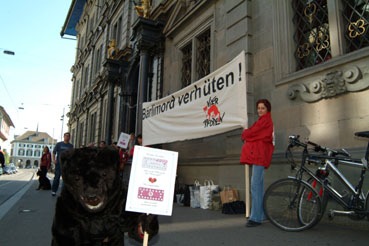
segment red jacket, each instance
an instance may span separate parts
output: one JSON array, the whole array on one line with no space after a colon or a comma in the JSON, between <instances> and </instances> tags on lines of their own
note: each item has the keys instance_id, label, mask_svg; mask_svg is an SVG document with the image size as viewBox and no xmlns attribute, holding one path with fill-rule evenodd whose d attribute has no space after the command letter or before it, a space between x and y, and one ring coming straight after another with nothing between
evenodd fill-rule
<instances>
[{"instance_id":1,"label":"red jacket","mask_svg":"<svg viewBox=\"0 0 369 246\"><path fill-rule=\"evenodd\" d=\"M43 166L47 168L48 169L50 168L51 164L51 156L50 152L46 153L43 153L42 157L41 158L41 162L40 167Z\"/></svg>"},{"instance_id":2,"label":"red jacket","mask_svg":"<svg viewBox=\"0 0 369 246\"><path fill-rule=\"evenodd\" d=\"M274 129L270 111L264 115L260 117L250 128L246 129L242 132L241 138L244 142L241 153L240 163L252 165L252 164L264 166L265 168L269 168L274 149L273 138L273 133Z\"/></svg>"}]
</instances>

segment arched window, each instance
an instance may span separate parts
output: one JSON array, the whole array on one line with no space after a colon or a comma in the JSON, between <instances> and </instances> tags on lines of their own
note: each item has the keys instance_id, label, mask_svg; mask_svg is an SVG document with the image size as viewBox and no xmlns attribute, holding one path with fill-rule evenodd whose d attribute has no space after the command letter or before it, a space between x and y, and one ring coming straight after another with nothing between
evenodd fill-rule
<instances>
[{"instance_id":1,"label":"arched window","mask_svg":"<svg viewBox=\"0 0 369 246\"><path fill-rule=\"evenodd\" d=\"M24 156L25 151L23 150L25 149L19 149L18 152L19 157L20 156Z\"/></svg>"},{"instance_id":2,"label":"arched window","mask_svg":"<svg viewBox=\"0 0 369 246\"><path fill-rule=\"evenodd\" d=\"M34 156L37 157L41 157L41 151L39 150L35 150L34 152Z\"/></svg>"},{"instance_id":3,"label":"arched window","mask_svg":"<svg viewBox=\"0 0 369 246\"><path fill-rule=\"evenodd\" d=\"M33 155L33 151L30 149L29 148L26 152L26 156L32 156Z\"/></svg>"}]
</instances>

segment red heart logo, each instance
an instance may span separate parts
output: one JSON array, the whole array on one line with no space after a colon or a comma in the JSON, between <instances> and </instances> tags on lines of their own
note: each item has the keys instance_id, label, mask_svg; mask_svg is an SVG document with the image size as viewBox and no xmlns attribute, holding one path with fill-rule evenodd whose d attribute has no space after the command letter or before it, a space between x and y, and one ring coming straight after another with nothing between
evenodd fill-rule
<instances>
[{"instance_id":1,"label":"red heart logo","mask_svg":"<svg viewBox=\"0 0 369 246\"><path fill-rule=\"evenodd\" d=\"M150 177L149 180L151 183L155 183L157 180L158 179L154 178Z\"/></svg>"}]
</instances>

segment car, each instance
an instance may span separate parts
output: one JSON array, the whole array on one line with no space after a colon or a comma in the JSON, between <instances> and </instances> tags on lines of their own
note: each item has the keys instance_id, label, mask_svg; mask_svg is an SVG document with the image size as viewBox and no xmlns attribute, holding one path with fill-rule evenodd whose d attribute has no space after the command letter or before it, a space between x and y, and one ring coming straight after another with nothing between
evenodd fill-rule
<instances>
[{"instance_id":1,"label":"car","mask_svg":"<svg viewBox=\"0 0 369 246\"><path fill-rule=\"evenodd\" d=\"M11 170L14 172L12 173L17 173L18 172L18 168L16 167L14 163L11 163L7 165L11 168Z\"/></svg>"},{"instance_id":2,"label":"car","mask_svg":"<svg viewBox=\"0 0 369 246\"><path fill-rule=\"evenodd\" d=\"M5 165L3 169L3 173L5 174L9 174L7 175L12 174L13 174L13 171L10 166L6 165Z\"/></svg>"}]
</instances>

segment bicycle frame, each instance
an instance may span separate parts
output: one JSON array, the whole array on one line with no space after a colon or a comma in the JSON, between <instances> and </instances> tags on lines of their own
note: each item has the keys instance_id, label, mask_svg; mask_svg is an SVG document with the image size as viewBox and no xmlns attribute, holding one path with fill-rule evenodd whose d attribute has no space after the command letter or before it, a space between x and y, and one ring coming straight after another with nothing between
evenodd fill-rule
<instances>
[{"instance_id":1,"label":"bicycle frame","mask_svg":"<svg viewBox=\"0 0 369 246\"><path fill-rule=\"evenodd\" d=\"M325 162L326 166L330 169L349 192L349 194L343 194L336 190L332 185L327 182L327 180L323 181L323 186L332 198L342 206L346 209L350 209L359 210L358 207L357 203L359 200L364 201L365 197L359 197L362 196L362 186L366 169L362 167L359 183L356 187L356 188L351 184L337 167L328 159L326 159ZM344 198L348 195L353 196L354 199L350 199L348 203ZM357 201L356 202L355 204L350 204L352 200L353 201ZM358 164L357 162L353 162L353 163Z\"/></svg>"},{"instance_id":2,"label":"bicycle frame","mask_svg":"<svg viewBox=\"0 0 369 246\"><path fill-rule=\"evenodd\" d=\"M323 200L325 198L322 196L327 194L330 198L331 197L347 211L331 210L331 217L335 214L342 214L346 215L355 214L369 215L369 211L365 211L369 208L365 208L366 199L369 199L369 191L366 198L362 192L362 188L365 174L367 167L362 163L366 160L359 160L343 158L323 156L319 156L309 155L305 148L302 161L305 162L301 164L301 168L296 175L296 178L301 180L304 172L314 179L313 184L309 184L315 188L316 186L316 182L319 182L321 186L319 193ZM305 166L306 161L309 162L320 162L324 159L324 166L323 170L329 169L338 179L344 186L349 193L343 194L336 189L329 183L328 179L319 177ZM344 175L337 167L337 163L342 163L347 164L351 166L357 167L361 167L361 172L359 181L356 187L351 184ZM345 199L348 195L351 196L349 200ZM311 159L308 157L313 157Z\"/></svg>"}]
</instances>

